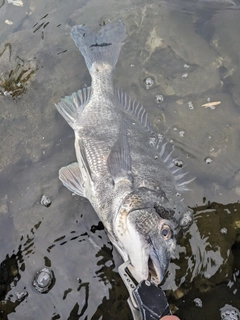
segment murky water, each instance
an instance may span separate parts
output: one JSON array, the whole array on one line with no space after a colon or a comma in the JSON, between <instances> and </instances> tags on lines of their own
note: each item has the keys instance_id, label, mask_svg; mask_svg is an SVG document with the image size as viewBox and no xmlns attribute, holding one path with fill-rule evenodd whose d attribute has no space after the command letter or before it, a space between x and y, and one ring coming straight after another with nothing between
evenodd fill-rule
<instances>
[{"instance_id":1,"label":"murky water","mask_svg":"<svg viewBox=\"0 0 240 320\"><path fill-rule=\"evenodd\" d=\"M191 185L192 191L185 195L187 203L195 209L195 221L188 233L179 242L176 259L171 263L164 287L168 294L172 310L183 319L220 319L220 309L227 305L240 309L240 206L238 202L240 194L239 133L240 84L239 57L240 3L232 0L220 1L143 1L37 1L3 0L0 10L0 69L1 81L0 110L1 150L0 173L0 261L0 319L132 319L126 301L128 294L117 272L121 260L109 241L102 226L90 205L87 201L71 194L58 180L58 171L62 166L75 161L72 130L56 111L54 105L62 97L90 84L90 78L82 57L69 35L71 26L75 24L97 25L109 19L121 19L126 23L129 36L124 45L114 75L114 85L126 91L145 105L157 130L173 140L180 158L184 161L196 180ZM45 294L40 294L32 285L35 273L43 267L51 268L54 278L51 290ZM41 206L40 200L43 193L52 201L49 207ZM144 81L148 76L154 81L147 89Z\"/></svg>"}]
</instances>

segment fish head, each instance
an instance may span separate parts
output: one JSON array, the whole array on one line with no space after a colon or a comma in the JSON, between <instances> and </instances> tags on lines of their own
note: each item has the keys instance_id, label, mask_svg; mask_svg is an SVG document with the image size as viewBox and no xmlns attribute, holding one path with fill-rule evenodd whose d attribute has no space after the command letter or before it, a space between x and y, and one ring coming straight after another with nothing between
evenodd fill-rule
<instances>
[{"instance_id":1,"label":"fish head","mask_svg":"<svg viewBox=\"0 0 240 320\"><path fill-rule=\"evenodd\" d=\"M175 227L173 222L167 219L163 219L151 208L132 211L129 215L127 223L127 230L126 235L123 241L125 242L124 246L126 251L127 251L128 257L131 263L129 269L134 278L139 282L143 280L149 280L156 285L160 284L163 280L169 265L170 260L174 254L176 246L176 240Z\"/></svg>"}]
</instances>

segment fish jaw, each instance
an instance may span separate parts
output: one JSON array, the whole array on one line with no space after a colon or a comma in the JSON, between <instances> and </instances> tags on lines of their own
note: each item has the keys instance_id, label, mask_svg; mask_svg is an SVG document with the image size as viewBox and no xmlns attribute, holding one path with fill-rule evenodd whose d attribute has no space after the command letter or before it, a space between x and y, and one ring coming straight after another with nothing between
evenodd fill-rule
<instances>
[{"instance_id":1,"label":"fish jaw","mask_svg":"<svg viewBox=\"0 0 240 320\"><path fill-rule=\"evenodd\" d=\"M134 227L130 226L127 233L125 234L124 239L122 236L121 242L123 246L124 250L127 254L130 264L128 268L131 274L137 282L141 282L143 280L147 280L149 277L148 261L149 257L148 250L148 245L146 245L146 243L135 229Z\"/></svg>"},{"instance_id":2,"label":"fish jaw","mask_svg":"<svg viewBox=\"0 0 240 320\"><path fill-rule=\"evenodd\" d=\"M129 255L131 263L128 268L132 275L136 280L137 282L141 282L143 280L148 280L155 284L155 285L159 285L163 280L169 265L170 259L166 246L163 245L156 251L149 247L145 247L140 251L137 249L133 250L136 252L129 252Z\"/></svg>"},{"instance_id":3,"label":"fish jaw","mask_svg":"<svg viewBox=\"0 0 240 320\"><path fill-rule=\"evenodd\" d=\"M136 280L137 282L141 282L143 280L148 280L155 284L155 285L159 285L163 280L168 268L170 261L170 256L167 245L163 239L159 238L155 239L154 235L152 241L148 241L148 245L144 239L139 239L137 244L136 240L133 245L128 249L128 253L129 259L131 263L128 268L132 275Z\"/></svg>"},{"instance_id":4,"label":"fish jaw","mask_svg":"<svg viewBox=\"0 0 240 320\"><path fill-rule=\"evenodd\" d=\"M166 240L161 236L157 233L154 232L150 234L149 239L150 244L149 251L149 258L148 262L149 272L151 278L151 282L156 283L154 284L159 285L163 280L168 268L170 261L171 258L175 250L176 245L176 241L175 238L170 239L170 244L166 242Z\"/></svg>"},{"instance_id":5,"label":"fish jaw","mask_svg":"<svg viewBox=\"0 0 240 320\"><path fill-rule=\"evenodd\" d=\"M121 246L126 254L123 257L124 261L130 260L129 270L137 282L141 282L143 280L149 280L156 285L159 285L163 280L169 265L171 257L172 257L176 246L176 239L174 233L173 234L174 227L170 221L159 218L155 228L146 233L141 233L139 229L131 219L127 219L126 223L124 227L125 231L118 232L115 229L117 237L121 241ZM141 215L141 209L137 212Z\"/></svg>"}]
</instances>

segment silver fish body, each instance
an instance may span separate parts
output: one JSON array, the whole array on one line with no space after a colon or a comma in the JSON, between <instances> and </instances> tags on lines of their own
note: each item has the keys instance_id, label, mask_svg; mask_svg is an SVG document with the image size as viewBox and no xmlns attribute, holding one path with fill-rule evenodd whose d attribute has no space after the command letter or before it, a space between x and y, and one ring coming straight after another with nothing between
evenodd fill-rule
<instances>
[{"instance_id":1,"label":"silver fish body","mask_svg":"<svg viewBox=\"0 0 240 320\"><path fill-rule=\"evenodd\" d=\"M117 61L123 42L126 38L126 28L121 21L107 24L97 33L84 26L75 26L72 30L72 37L84 57L92 79L92 85L64 98L55 106L73 129L75 133L75 146L77 162L60 169L59 176L64 185L73 192L88 199L105 227L112 242L116 247L125 261L130 260L131 264L130 271L137 281L148 279L157 284L162 281L168 266L170 258L174 255L177 234L181 228L186 228L192 223L192 211L187 208L179 194L186 189L187 181L182 181L185 175L180 168L176 167L171 158L172 148L167 142L155 133L148 119L147 113L141 104L131 100L126 94L114 89L112 81L112 71Z\"/></svg>"}]
</instances>

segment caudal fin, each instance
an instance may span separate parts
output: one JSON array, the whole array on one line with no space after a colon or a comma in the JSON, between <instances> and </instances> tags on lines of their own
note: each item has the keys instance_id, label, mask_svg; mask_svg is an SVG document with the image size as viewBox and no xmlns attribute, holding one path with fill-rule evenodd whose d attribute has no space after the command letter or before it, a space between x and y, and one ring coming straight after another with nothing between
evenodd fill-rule
<instances>
[{"instance_id":1,"label":"caudal fin","mask_svg":"<svg viewBox=\"0 0 240 320\"><path fill-rule=\"evenodd\" d=\"M87 66L91 74L91 67L94 62L98 63L96 64L106 63L112 66L112 69L116 65L123 42L127 37L125 25L120 21L114 21L102 27L98 33L96 33L88 27L82 25L74 26L71 31L72 38L84 57Z\"/></svg>"}]
</instances>

